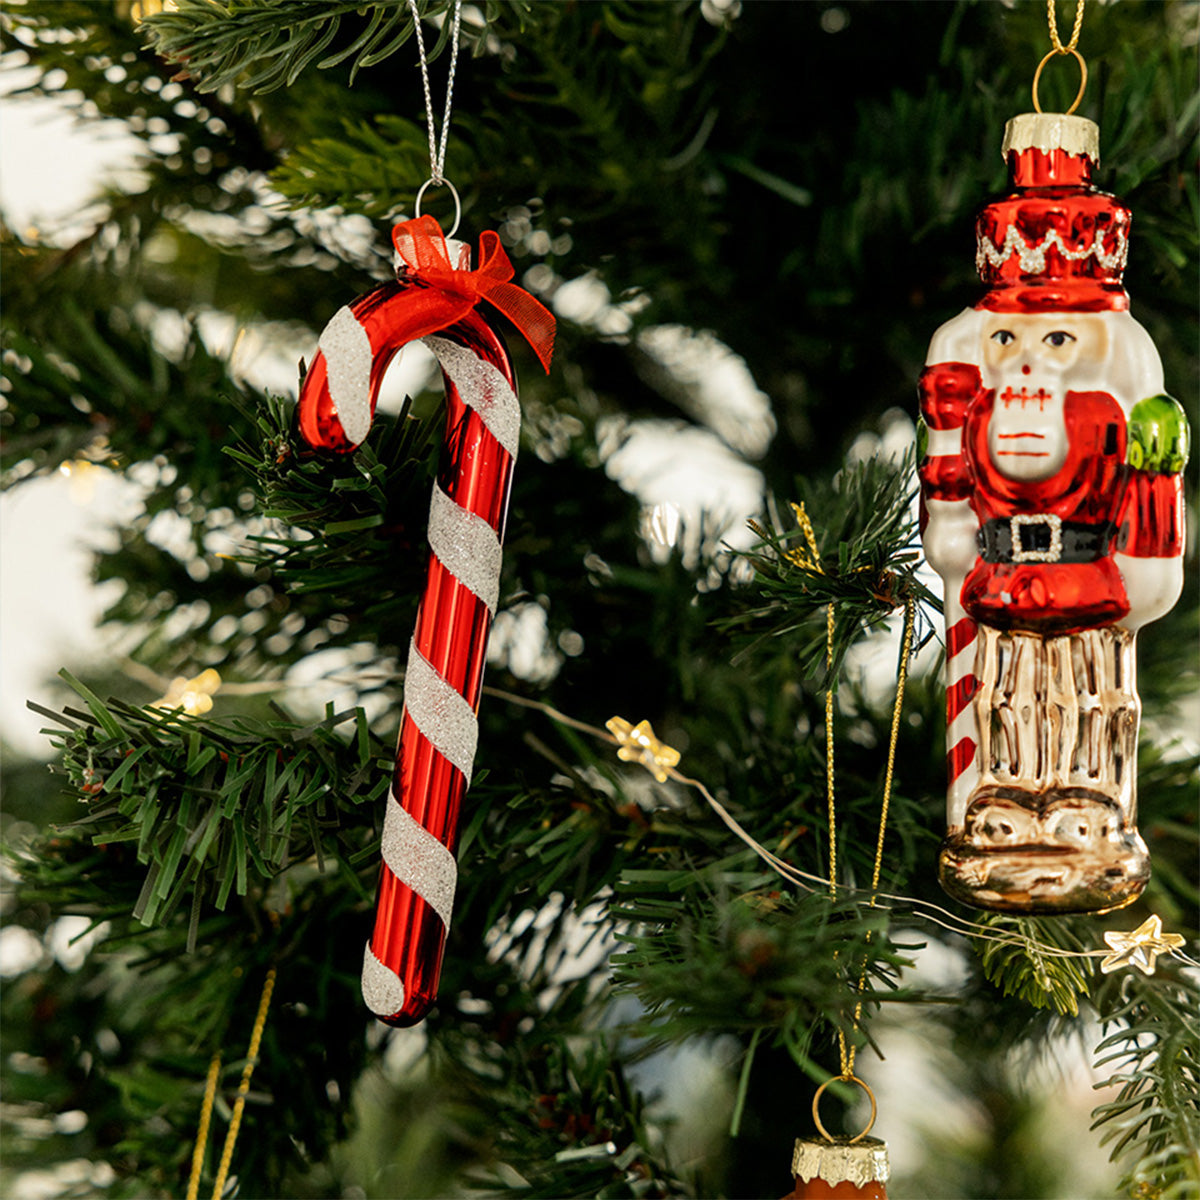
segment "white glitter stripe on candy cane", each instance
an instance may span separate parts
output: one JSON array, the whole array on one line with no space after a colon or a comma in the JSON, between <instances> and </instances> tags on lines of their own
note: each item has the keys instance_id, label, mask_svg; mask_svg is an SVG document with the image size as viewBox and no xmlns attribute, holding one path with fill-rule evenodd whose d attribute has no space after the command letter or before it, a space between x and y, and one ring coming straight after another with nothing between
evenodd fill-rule
<instances>
[{"instance_id":1,"label":"white glitter stripe on candy cane","mask_svg":"<svg viewBox=\"0 0 1200 1200\"><path fill-rule=\"evenodd\" d=\"M432 667L413 641L410 645L404 691L405 708L421 734L447 759L462 772L469 787L478 733L477 719L471 705Z\"/></svg>"},{"instance_id":2,"label":"white glitter stripe on candy cane","mask_svg":"<svg viewBox=\"0 0 1200 1200\"><path fill-rule=\"evenodd\" d=\"M485 519L458 505L435 482L432 495L428 528L430 548L451 574L486 605L490 613L494 615L497 603L502 556L502 548L497 534Z\"/></svg>"},{"instance_id":3,"label":"white glitter stripe on candy cane","mask_svg":"<svg viewBox=\"0 0 1200 1200\"><path fill-rule=\"evenodd\" d=\"M361 989L364 1001L372 1012L381 1017L391 1017L404 1009L405 993L400 977L379 960L368 943L365 948L361 980Z\"/></svg>"},{"instance_id":4,"label":"white glitter stripe on candy cane","mask_svg":"<svg viewBox=\"0 0 1200 1200\"><path fill-rule=\"evenodd\" d=\"M520 409L516 395L500 371L468 349L448 340L431 336L423 339L425 345L434 353L443 369L456 386L463 401L479 414L485 426L507 452L516 459L519 447Z\"/></svg>"},{"instance_id":5,"label":"white glitter stripe on candy cane","mask_svg":"<svg viewBox=\"0 0 1200 1200\"><path fill-rule=\"evenodd\" d=\"M373 353L367 333L348 306L338 310L322 332L317 346L326 359L329 393L346 437L357 445L366 438L371 422L369 387Z\"/></svg>"},{"instance_id":6,"label":"white glitter stripe on candy cane","mask_svg":"<svg viewBox=\"0 0 1200 1200\"><path fill-rule=\"evenodd\" d=\"M389 797L381 844L382 860L401 883L405 884L434 909L448 930L450 926L457 876L456 860L448 848L409 814L394 797Z\"/></svg>"}]
</instances>

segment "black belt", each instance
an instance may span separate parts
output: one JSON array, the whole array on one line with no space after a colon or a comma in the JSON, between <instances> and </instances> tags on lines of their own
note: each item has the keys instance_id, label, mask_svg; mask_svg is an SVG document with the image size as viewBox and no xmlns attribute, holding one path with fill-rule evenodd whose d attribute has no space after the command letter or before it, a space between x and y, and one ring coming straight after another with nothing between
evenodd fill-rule
<instances>
[{"instance_id":1,"label":"black belt","mask_svg":"<svg viewBox=\"0 0 1200 1200\"><path fill-rule=\"evenodd\" d=\"M1065 521L1053 514L1018 514L1008 518L988 520L977 531L977 543L981 558L988 563L1060 562L1079 563L1095 561L1103 555L1115 528L1110 522L1094 524Z\"/></svg>"}]
</instances>

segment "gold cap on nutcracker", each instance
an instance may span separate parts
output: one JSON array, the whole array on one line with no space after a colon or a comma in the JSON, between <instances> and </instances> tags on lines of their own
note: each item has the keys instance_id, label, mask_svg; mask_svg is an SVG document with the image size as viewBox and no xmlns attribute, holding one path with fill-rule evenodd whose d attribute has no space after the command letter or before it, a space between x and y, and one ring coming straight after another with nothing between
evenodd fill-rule
<instances>
[{"instance_id":1,"label":"gold cap on nutcracker","mask_svg":"<svg viewBox=\"0 0 1200 1200\"><path fill-rule=\"evenodd\" d=\"M1058 149L1069 155L1088 158L1094 165L1099 165L1099 127L1092 121L1083 117L1062 113L1025 113L1012 118L1007 122L1002 143L1002 155L1007 162L1010 153L1020 154L1033 148L1047 154Z\"/></svg>"}]
</instances>

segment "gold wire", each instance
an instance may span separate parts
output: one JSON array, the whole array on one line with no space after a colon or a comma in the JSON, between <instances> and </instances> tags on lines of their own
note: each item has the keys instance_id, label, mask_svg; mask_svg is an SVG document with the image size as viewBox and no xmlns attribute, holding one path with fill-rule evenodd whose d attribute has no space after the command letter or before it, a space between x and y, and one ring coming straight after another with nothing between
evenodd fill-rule
<instances>
[{"instance_id":1,"label":"gold wire","mask_svg":"<svg viewBox=\"0 0 1200 1200\"><path fill-rule=\"evenodd\" d=\"M209 1065L196 1142L193 1154L186 1200L197 1200L202 1166L208 1138L221 1062L220 1053L213 1055Z\"/></svg>"},{"instance_id":2,"label":"gold wire","mask_svg":"<svg viewBox=\"0 0 1200 1200\"><path fill-rule=\"evenodd\" d=\"M895 756L915 618L915 604L910 596L906 601L900 666L891 723L887 761L872 876L870 907L877 907L877 892L880 876L891 792L893 787ZM858 1081L854 1075L856 1047L848 1045L844 1029L839 1029L837 1033L841 1074L842 1079ZM853 1023L857 1027L861 1018L863 1004L861 997L856 1004ZM855 990L861 995L866 979L865 962ZM868 931L866 941L869 946L874 931Z\"/></svg>"},{"instance_id":3,"label":"gold wire","mask_svg":"<svg viewBox=\"0 0 1200 1200\"><path fill-rule=\"evenodd\" d=\"M831 898L836 897L837 863L834 744L834 713L833 690L831 685L825 693L826 784L828 815L830 874L829 890ZM827 643L826 664L828 670L832 671L835 624L834 607L832 603L827 608Z\"/></svg>"},{"instance_id":4,"label":"gold wire","mask_svg":"<svg viewBox=\"0 0 1200 1200\"><path fill-rule=\"evenodd\" d=\"M1075 50L1080 36L1084 10L1085 0L1077 0L1073 31L1069 42L1065 47L1061 42L1057 27L1056 0L1047 0L1048 22L1052 45L1058 54L1065 54Z\"/></svg>"},{"instance_id":5,"label":"gold wire","mask_svg":"<svg viewBox=\"0 0 1200 1200\"><path fill-rule=\"evenodd\" d=\"M872 878L872 893L877 891L881 870L884 841L894 775L895 757L915 621L915 604L911 595L906 601L900 666L897 681L897 688L892 717L880 819Z\"/></svg>"},{"instance_id":6,"label":"gold wire","mask_svg":"<svg viewBox=\"0 0 1200 1200\"><path fill-rule=\"evenodd\" d=\"M1081 73L1080 87L1074 101L1066 111L1068 115L1075 112L1084 96L1088 77L1087 64L1077 48L1083 20L1085 0L1077 0L1073 31L1069 42L1064 46L1059 35L1057 25L1056 0L1047 0L1047 12L1050 37L1052 48L1042 59L1036 69L1032 85L1032 99L1035 112L1042 113L1038 92L1040 77L1047 63L1057 55L1073 55L1079 64Z\"/></svg>"},{"instance_id":7,"label":"gold wire","mask_svg":"<svg viewBox=\"0 0 1200 1200\"><path fill-rule=\"evenodd\" d=\"M795 549L785 552L784 557L805 569L823 574L818 545L813 527L804 504L792 502L791 508L807 544L808 550Z\"/></svg>"},{"instance_id":8,"label":"gold wire","mask_svg":"<svg viewBox=\"0 0 1200 1200\"><path fill-rule=\"evenodd\" d=\"M213 1193L213 1200L220 1200L229 1171L252 1075L255 1067L276 976L275 967L268 970L259 1004L248 1050L248 1054L231 1117Z\"/></svg>"}]
</instances>

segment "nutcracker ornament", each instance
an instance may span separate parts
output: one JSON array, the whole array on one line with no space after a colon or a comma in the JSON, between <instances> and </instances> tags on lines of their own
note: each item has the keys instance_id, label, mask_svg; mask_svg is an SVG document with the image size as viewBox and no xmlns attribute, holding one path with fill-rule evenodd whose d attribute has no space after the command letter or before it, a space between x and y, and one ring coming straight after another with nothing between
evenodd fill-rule
<instances>
[{"instance_id":1,"label":"nutcracker ornament","mask_svg":"<svg viewBox=\"0 0 1200 1200\"><path fill-rule=\"evenodd\" d=\"M1097 125L1077 115L1041 113L1034 76L1034 111L1011 119L1002 142L1013 191L985 207L977 221L977 267L986 290L980 301L935 333L919 386L924 454L920 463L922 538L927 559L945 582L947 682L948 827L939 862L941 883L953 897L979 907L1028 914L1113 910L1135 900L1149 876L1148 852L1136 826L1136 750L1140 709L1136 686L1135 638L1139 629L1171 609L1182 587L1183 519L1181 473L1187 457L1188 431L1180 405L1164 393L1162 364L1147 331L1133 318L1122 282L1131 218L1128 208L1091 182L1099 159Z\"/></svg>"},{"instance_id":2,"label":"nutcracker ornament","mask_svg":"<svg viewBox=\"0 0 1200 1200\"><path fill-rule=\"evenodd\" d=\"M432 176L417 195L417 217L395 227L396 282L382 284L338 311L320 336L318 352L302 383L297 414L301 435L316 450L351 453L368 434L380 383L393 356L406 344L420 339L439 361L446 390L446 431L430 508L428 571L407 661L401 729L392 786L383 823L381 866L374 931L364 955L362 990L367 1006L385 1023L404 1027L422 1020L435 1000L457 876L455 856L461 800L470 781L477 739L477 714L490 629L497 606L503 534L520 426L515 374L502 338L478 306L483 300L502 312L530 342L544 367L550 366L555 318L538 301L510 281L514 272L495 232L481 234L478 267L472 270L470 247L444 235L433 217L420 215L420 197L430 184L453 188L441 174L445 143L435 152L430 121ZM413 7L428 101L429 92L424 49ZM451 44L457 49L458 4Z\"/></svg>"}]
</instances>

